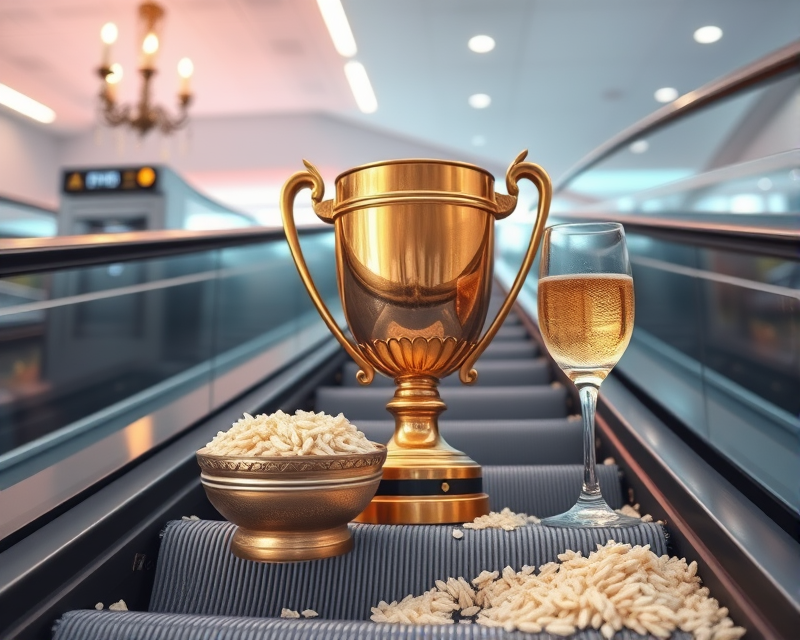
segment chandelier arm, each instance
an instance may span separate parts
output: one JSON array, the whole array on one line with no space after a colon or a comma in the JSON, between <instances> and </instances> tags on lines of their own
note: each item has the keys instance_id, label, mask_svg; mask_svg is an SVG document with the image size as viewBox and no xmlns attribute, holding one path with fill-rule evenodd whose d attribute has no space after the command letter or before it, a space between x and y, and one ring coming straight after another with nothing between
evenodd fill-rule
<instances>
[{"instance_id":1,"label":"chandelier arm","mask_svg":"<svg viewBox=\"0 0 800 640\"><path fill-rule=\"evenodd\" d=\"M157 120L159 128L164 134L170 134L184 127L188 121L188 115L186 107L182 103L180 113L173 119L163 107L156 107L157 114Z\"/></svg>"},{"instance_id":2,"label":"chandelier arm","mask_svg":"<svg viewBox=\"0 0 800 640\"><path fill-rule=\"evenodd\" d=\"M121 106L116 103L108 102L102 112L106 124L113 126L117 126L130 123L130 107L127 105Z\"/></svg>"}]
</instances>

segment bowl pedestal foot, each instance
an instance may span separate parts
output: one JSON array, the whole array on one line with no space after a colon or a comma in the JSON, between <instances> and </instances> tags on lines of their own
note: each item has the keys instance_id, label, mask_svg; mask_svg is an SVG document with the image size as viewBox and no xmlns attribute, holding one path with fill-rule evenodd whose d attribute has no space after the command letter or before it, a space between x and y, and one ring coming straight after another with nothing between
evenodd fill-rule
<instances>
[{"instance_id":1,"label":"bowl pedestal foot","mask_svg":"<svg viewBox=\"0 0 800 640\"><path fill-rule=\"evenodd\" d=\"M231 552L241 559L264 562L291 562L312 560L331 557L348 553L353 547L353 540L346 524L325 530L297 532L254 531L238 527L231 541Z\"/></svg>"}]
</instances>

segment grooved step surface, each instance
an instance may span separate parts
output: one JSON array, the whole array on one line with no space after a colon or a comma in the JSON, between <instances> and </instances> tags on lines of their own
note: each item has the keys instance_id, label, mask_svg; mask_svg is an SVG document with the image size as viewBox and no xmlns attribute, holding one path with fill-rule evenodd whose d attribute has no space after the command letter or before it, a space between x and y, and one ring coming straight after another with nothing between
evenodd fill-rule
<instances>
[{"instance_id":1,"label":"grooved step surface","mask_svg":"<svg viewBox=\"0 0 800 640\"><path fill-rule=\"evenodd\" d=\"M495 359L531 359L539 356L539 351L538 344L530 340L506 340L504 341L492 341L487 347L481 356L478 362Z\"/></svg>"},{"instance_id":2,"label":"grooved step surface","mask_svg":"<svg viewBox=\"0 0 800 640\"><path fill-rule=\"evenodd\" d=\"M229 544L235 528L231 523L212 521L173 521L167 524L160 551L150 610L156 612L278 617L283 607L299 611L310 607L326 619L367 620L372 606L383 600L399 600L409 594L419 594L433 587L436 579L462 576L470 580L485 570L501 570L506 566L540 565L557 559L557 555L568 549L579 550L586 555L611 539L634 544L650 544L653 551L660 556L668 551L662 525L642 524L628 528L606 529L561 529L532 525L511 531L493 529L476 531L466 529L462 540L452 538L453 526L375 525L350 524L355 546L351 553L338 557L307 562L280 564L255 563L238 559L229 552Z\"/></svg>"},{"instance_id":3,"label":"grooved step surface","mask_svg":"<svg viewBox=\"0 0 800 640\"><path fill-rule=\"evenodd\" d=\"M507 506L513 511L544 517L559 514L571 508L577 500L582 485L583 469L582 463L573 465L488 465L483 467L484 490L490 495L490 509L498 511ZM596 466L597 478L602 490L603 495L610 507L617 509L624 504L619 470L616 465L600 465Z\"/></svg>"},{"instance_id":4,"label":"grooved step surface","mask_svg":"<svg viewBox=\"0 0 800 640\"><path fill-rule=\"evenodd\" d=\"M514 311L511 311L501 327L512 327L523 326L521 320ZM499 310L500 304L495 307L490 307L487 313L487 318L482 330L482 333L486 331L494 320Z\"/></svg>"},{"instance_id":5,"label":"grooved step surface","mask_svg":"<svg viewBox=\"0 0 800 640\"><path fill-rule=\"evenodd\" d=\"M500 328L495 336L494 340L506 340L525 339L529 339L529 334L523 325L508 325L504 324Z\"/></svg>"},{"instance_id":6,"label":"grooved step surface","mask_svg":"<svg viewBox=\"0 0 800 640\"><path fill-rule=\"evenodd\" d=\"M551 374L547 360L543 358L536 359L506 360L480 360L475 367L479 375L475 386L513 386L549 384L551 380ZM374 380L369 386L362 387L355 378L359 368L355 362L349 362L344 365L342 376L342 385L348 387L364 388L379 387L390 387L394 388L395 384L393 379L376 373ZM457 372L440 380L440 387L462 386Z\"/></svg>"},{"instance_id":7,"label":"grooved step surface","mask_svg":"<svg viewBox=\"0 0 800 640\"><path fill-rule=\"evenodd\" d=\"M530 634L474 625L421 626L377 624L365 621L342 621L315 619L297 620L273 618L240 618L154 613L82 610L67 613L57 623L54 640L282 640L452 640L553 640L553 636L546 633ZM574 640L603 640L602 635L593 629L570 636ZM647 640L647 636L642 636L627 630L622 630L614 636L615 640ZM691 640L691 634L676 632L671 636L671 640Z\"/></svg>"},{"instance_id":8,"label":"grooved step surface","mask_svg":"<svg viewBox=\"0 0 800 640\"><path fill-rule=\"evenodd\" d=\"M439 420L440 434L448 443L482 465L517 465L582 464L582 422L578 419L510 420L443 420ZM355 424L370 440L386 444L393 435L395 422L391 420L356 420Z\"/></svg>"},{"instance_id":9,"label":"grooved step surface","mask_svg":"<svg viewBox=\"0 0 800 640\"><path fill-rule=\"evenodd\" d=\"M532 386L514 387L450 387L440 390L441 396L448 407L443 416L451 420L506 420L563 418L567 417L566 402L566 387ZM333 415L343 413L350 421L365 420L381 420L390 417L385 407L394 393L388 388L319 387L316 392L315 409Z\"/></svg>"}]
</instances>

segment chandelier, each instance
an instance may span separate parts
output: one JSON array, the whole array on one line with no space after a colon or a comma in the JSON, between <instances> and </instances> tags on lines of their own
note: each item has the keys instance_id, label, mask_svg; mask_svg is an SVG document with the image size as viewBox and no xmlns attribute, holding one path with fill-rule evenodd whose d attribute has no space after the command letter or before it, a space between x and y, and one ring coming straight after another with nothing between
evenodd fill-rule
<instances>
[{"instance_id":1,"label":"chandelier","mask_svg":"<svg viewBox=\"0 0 800 640\"><path fill-rule=\"evenodd\" d=\"M193 72L193 64L189 58L183 58L178 65L180 80L178 96L179 114L173 118L163 107L153 104L151 93L151 82L157 71L155 66L156 58L159 49L161 25L165 14L164 8L153 2L145 2L139 6L140 37L141 45L139 57L139 70L142 80L138 105L120 105L117 99L117 86L121 80L123 71L121 65L111 62L111 46L117 40L118 32L116 25L110 22L104 25L101 30L101 39L103 43L103 57L98 72L104 84L100 93L100 109L102 117L106 124L114 127L126 125L138 132L143 138L151 129L158 128L163 134L169 134L183 127L188 121L188 107L192 99L190 88L190 79Z\"/></svg>"}]
</instances>

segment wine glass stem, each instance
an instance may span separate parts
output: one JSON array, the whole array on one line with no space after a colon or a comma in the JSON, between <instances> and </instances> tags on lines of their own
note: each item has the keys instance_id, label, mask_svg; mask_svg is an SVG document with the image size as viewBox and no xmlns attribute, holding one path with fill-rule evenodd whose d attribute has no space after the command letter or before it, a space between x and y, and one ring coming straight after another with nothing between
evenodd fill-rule
<instances>
[{"instance_id":1,"label":"wine glass stem","mask_svg":"<svg viewBox=\"0 0 800 640\"><path fill-rule=\"evenodd\" d=\"M595 416L598 387L591 384L585 384L578 387L581 405L583 424L584 458L584 472L582 492L587 496L598 498L601 494L599 484L597 480L596 471L595 426Z\"/></svg>"}]
</instances>

